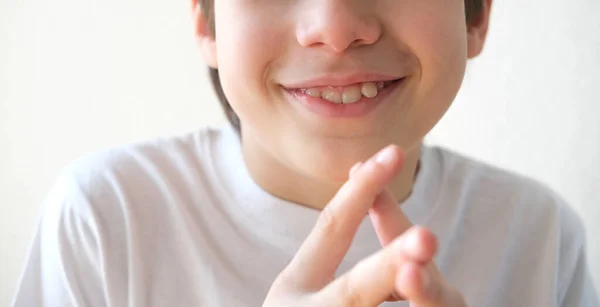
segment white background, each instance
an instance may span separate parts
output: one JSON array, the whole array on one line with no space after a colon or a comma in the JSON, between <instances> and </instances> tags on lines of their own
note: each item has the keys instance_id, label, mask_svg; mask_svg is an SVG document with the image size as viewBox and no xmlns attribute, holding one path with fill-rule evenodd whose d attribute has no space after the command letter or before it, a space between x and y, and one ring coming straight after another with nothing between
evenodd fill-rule
<instances>
[{"instance_id":1,"label":"white background","mask_svg":"<svg viewBox=\"0 0 600 307\"><path fill-rule=\"evenodd\" d=\"M107 0L97 1L66 0L38 1L0 0L0 306L7 306L13 294L35 226L41 202L59 169L73 159L87 152L144 138L193 130L201 125L221 122L223 117L208 82L193 37L188 1ZM600 180L600 20L600 0L501 0L495 5L488 44L482 57L470 63L465 83L456 102L428 139L480 159L530 175L546 183L563 195L584 219L588 233L589 260L595 280L600 283Z\"/></svg>"}]
</instances>

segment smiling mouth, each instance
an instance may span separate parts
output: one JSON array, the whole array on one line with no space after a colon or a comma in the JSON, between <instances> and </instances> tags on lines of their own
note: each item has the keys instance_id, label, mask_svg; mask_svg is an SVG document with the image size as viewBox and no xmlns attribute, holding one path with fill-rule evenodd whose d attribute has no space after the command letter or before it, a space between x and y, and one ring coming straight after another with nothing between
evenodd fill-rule
<instances>
[{"instance_id":1,"label":"smiling mouth","mask_svg":"<svg viewBox=\"0 0 600 307\"><path fill-rule=\"evenodd\" d=\"M382 90L395 84L404 79L404 78L385 81L373 81L356 83L345 86L327 86L304 88L300 88L286 89L295 94L301 94L316 98L321 98L327 101L337 104L350 104L375 98Z\"/></svg>"}]
</instances>

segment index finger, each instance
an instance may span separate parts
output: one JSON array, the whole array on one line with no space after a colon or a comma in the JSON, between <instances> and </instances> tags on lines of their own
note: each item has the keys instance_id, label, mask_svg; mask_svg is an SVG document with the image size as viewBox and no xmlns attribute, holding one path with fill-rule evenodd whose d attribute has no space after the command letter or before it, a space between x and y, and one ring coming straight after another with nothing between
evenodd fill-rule
<instances>
[{"instance_id":1,"label":"index finger","mask_svg":"<svg viewBox=\"0 0 600 307\"><path fill-rule=\"evenodd\" d=\"M296 254L287 268L287 273L292 275L299 286L305 289L314 291L322 288L332 280L338 267L348 250L359 226L373 204L375 199L400 171L403 161L403 152L398 146L390 145L363 164L342 187L322 212L315 226Z\"/></svg>"},{"instance_id":2,"label":"index finger","mask_svg":"<svg viewBox=\"0 0 600 307\"><path fill-rule=\"evenodd\" d=\"M412 223L408 218L395 198L390 190L386 188L383 192L378 195L372 207L369 212L369 216L373 223L374 228L382 246L386 246L390 242L414 225Z\"/></svg>"}]
</instances>

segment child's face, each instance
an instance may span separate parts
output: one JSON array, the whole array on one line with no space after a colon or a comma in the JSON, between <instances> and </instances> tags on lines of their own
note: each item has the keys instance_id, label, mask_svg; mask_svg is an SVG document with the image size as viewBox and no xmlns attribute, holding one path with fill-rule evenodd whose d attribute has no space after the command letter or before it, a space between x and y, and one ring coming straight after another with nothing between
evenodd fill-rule
<instances>
[{"instance_id":1,"label":"child's face","mask_svg":"<svg viewBox=\"0 0 600 307\"><path fill-rule=\"evenodd\" d=\"M323 179L342 179L352 164L369 156L382 147L394 142L407 150L415 147L439 120L453 101L462 81L468 56L479 52L481 39L474 43L466 25L463 0L215 0L216 39L205 45L207 61L218 68L224 92L241 121L244 145L256 152L267 153L286 166ZM312 97L329 89L338 94L352 86L328 88L328 85L352 85L360 89L366 81L400 80L379 90L375 99L364 98L356 105L342 105Z\"/></svg>"}]
</instances>

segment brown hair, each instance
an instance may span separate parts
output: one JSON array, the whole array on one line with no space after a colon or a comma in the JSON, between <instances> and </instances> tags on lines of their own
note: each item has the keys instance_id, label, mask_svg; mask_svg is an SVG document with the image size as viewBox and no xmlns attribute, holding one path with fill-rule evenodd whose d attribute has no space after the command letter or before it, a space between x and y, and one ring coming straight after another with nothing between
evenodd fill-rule
<instances>
[{"instance_id":1,"label":"brown hair","mask_svg":"<svg viewBox=\"0 0 600 307\"><path fill-rule=\"evenodd\" d=\"M225 114L228 120L239 133L241 128L239 119L230 105L226 98L220 82L219 73L217 69L209 68L209 73L212 83L214 89L221 104ZM199 0L200 5L209 27L209 31L213 36L215 33L214 6L214 0ZM482 10L484 0L465 0L465 12L467 24L470 24L474 19L478 17Z\"/></svg>"}]
</instances>

